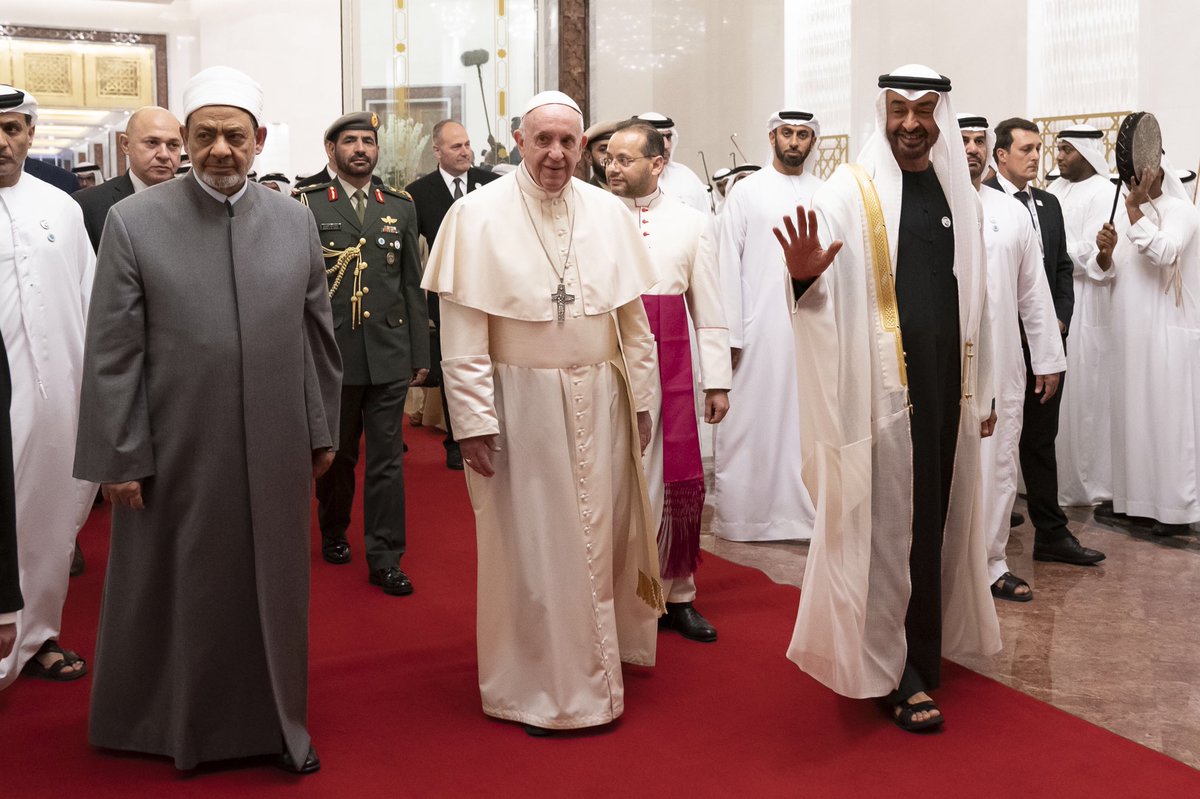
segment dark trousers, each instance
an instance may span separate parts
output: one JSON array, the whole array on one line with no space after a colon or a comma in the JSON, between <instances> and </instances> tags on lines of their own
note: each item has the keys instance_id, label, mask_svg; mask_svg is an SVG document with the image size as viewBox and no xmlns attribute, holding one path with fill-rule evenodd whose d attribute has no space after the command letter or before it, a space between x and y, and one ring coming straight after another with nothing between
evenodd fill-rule
<instances>
[{"instance_id":1,"label":"dark trousers","mask_svg":"<svg viewBox=\"0 0 1200 799\"><path fill-rule=\"evenodd\" d=\"M403 409L409 381L403 380L381 385L363 386L343 386L341 394L340 437L338 451L330 468L317 482L318 515L323 541L344 540L350 521L355 488L355 472L360 442L365 431L366 457L364 496L364 540L368 568L372 571L396 567L405 551L405 499L403 475Z\"/></svg>"},{"instance_id":2,"label":"dark trousers","mask_svg":"<svg viewBox=\"0 0 1200 799\"><path fill-rule=\"evenodd\" d=\"M1055 445L1059 424L1060 407L1064 384L1060 382L1058 393L1049 401L1042 405L1041 395L1034 393L1036 378L1031 368L1030 353L1027 343L1023 341L1023 351L1026 367L1027 387L1023 412L1023 426L1019 444L1019 460L1025 484L1029 517L1035 529L1036 540L1046 542L1061 540L1070 534L1067 525L1067 519L1058 501L1057 463Z\"/></svg>"}]
</instances>

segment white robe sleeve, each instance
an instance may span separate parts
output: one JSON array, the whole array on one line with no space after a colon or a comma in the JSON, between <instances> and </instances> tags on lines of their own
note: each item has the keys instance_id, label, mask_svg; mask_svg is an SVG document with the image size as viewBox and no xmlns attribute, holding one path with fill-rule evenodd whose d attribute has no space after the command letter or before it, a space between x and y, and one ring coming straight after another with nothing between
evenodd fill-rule
<instances>
[{"instance_id":1,"label":"white robe sleeve","mask_svg":"<svg viewBox=\"0 0 1200 799\"><path fill-rule=\"evenodd\" d=\"M690 263L691 271L685 295L695 330L700 364L700 385L703 390L730 389L732 381L729 334L722 305L714 225L706 219Z\"/></svg>"},{"instance_id":2,"label":"white robe sleeve","mask_svg":"<svg viewBox=\"0 0 1200 799\"><path fill-rule=\"evenodd\" d=\"M1035 231L1031 222L1026 222L1021 229L1022 253L1017 276L1017 301L1019 314L1025 331L1030 350L1032 369L1035 375L1057 374L1066 370L1066 359L1051 293Z\"/></svg>"},{"instance_id":3,"label":"white robe sleeve","mask_svg":"<svg viewBox=\"0 0 1200 799\"><path fill-rule=\"evenodd\" d=\"M744 345L744 328L742 282L742 258L746 235L745 229L746 223L736 185L726 199L724 211L719 220L717 249L719 274L730 347L741 349Z\"/></svg>"},{"instance_id":4,"label":"white robe sleeve","mask_svg":"<svg viewBox=\"0 0 1200 799\"><path fill-rule=\"evenodd\" d=\"M1150 262L1159 267L1168 268L1174 265L1176 261L1197 230L1194 214L1168 214L1164 217L1150 204L1145 204L1140 208L1145 215L1128 229L1127 237ZM1155 223L1151 217L1159 217L1159 223Z\"/></svg>"},{"instance_id":5,"label":"white robe sleeve","mask_svg":"<svg viewBox=\"0 0 1200 799\"><path fill-rule=\"evenodd\" d=\"M443 384L455 434L459 440L480 436L498 434L500 430L495 404L493 366L490 350L488 315L483 311L463 306L444 297L440 299Z\"/></svg>"},{"instance_id":6,"label":"white robe sleeve","mask_svg":"<svg viewBox=\"0 0 1200 799\"><path fill-rule=\"evenodd\" d=\"M659 382L656 343L651 331L643 302L640 297L617 308L615 312L620 340L633 399L635 412L648 412L657 407L660 401L660 386Z\"/></svg>"}]
</instances>

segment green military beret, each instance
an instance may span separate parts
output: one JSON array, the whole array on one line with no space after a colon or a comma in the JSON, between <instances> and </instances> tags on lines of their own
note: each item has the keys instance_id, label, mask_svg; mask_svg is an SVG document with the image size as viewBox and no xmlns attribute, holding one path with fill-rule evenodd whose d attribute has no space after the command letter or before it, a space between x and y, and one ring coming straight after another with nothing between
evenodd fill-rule
<instances>
[{"instance_id":1,"label":"green military beret","mask_svg":"<svg viewBox=\"0 0 1200 799\"><path fill-rule=\"evenodd\" d=\"M325 132L325 141L336 141L341 132L348 130L368 130L372 132L377 132L379 125L378 116L372 112L363 111L350 113L339 117Z\"/></svg>"}]
</instances>

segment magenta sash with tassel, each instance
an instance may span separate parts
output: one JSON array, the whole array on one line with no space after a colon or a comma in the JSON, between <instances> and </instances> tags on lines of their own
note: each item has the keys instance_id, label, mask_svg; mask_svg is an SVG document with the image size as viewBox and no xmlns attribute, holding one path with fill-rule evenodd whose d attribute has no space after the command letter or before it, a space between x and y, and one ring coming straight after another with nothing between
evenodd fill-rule
<instances>
[{"instance_id":1,"label":"magenta sash with tassel","mask_svg":"<svg viewBox=\"0 0 1200 799\"><path fill-rule=\"evenodd\" d=\"M682 295L643 295L643 301L657 346L662 394L661 424L663 445L663 475L665 487L663 514L657 537L662 578L667 579L686 577L694 573L701 560L700 538L701 520L705 496L705 484L697 424L691 352L686 305Z\"/></svg>"}]
</instances>

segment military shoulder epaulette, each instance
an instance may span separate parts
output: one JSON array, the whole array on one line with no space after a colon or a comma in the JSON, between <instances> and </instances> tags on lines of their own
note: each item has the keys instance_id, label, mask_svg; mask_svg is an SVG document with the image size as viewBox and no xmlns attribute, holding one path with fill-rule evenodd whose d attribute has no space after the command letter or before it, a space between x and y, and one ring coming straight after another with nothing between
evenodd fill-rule
<instances>
[{"instance_id":1,"label":"military shoulder epaulette","mask_svg":"<svg viewBox=\"0 0 1200 799\"><path fill-rule=\"evenodd\" d=\"M413 201L411 196L407 191L390 186L386 184L374 184L374 187L380 189L386 193L399 197L410 202Z\"/></svg>"},{"instance_id":2,"label":"military shoulder epaulette","mask_svg":"<svg viewBox=\"0 0 1200 799\"><path fill-rule=\"evenodd\" d=\"M307 193L320 190L324 190L333 180L322 183L320 183L302 187L295 188L293 191L296 193Z\"/></svg>"}]
</instances>

